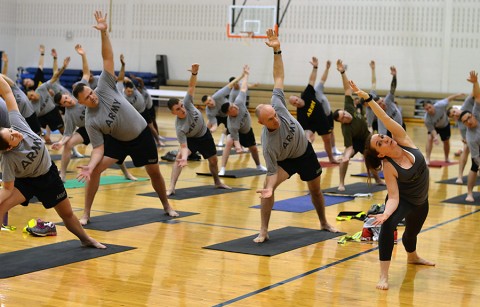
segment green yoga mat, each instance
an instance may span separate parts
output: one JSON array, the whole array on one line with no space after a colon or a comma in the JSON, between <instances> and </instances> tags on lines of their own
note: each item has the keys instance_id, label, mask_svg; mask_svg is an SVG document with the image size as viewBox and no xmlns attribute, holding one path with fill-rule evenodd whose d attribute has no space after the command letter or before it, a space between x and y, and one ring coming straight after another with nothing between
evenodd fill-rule
<instances>
[{"instance_id":1,"label":"green yoga mat","mask_svg":"<svg viewBox=\"0 0 480 307\"><path fill-rule=\"evenodd\" d=\"M100 185L106 185L124 183L129 183L150 180L147 178L140 178L136 181L129 180L122 176L101 176L100 181ZM76 179L70 179L72 180L67 180L64 184L65 188L69 188L71 189L84 187L85 183L80 182Z\"/></svg>"}]
</instances>

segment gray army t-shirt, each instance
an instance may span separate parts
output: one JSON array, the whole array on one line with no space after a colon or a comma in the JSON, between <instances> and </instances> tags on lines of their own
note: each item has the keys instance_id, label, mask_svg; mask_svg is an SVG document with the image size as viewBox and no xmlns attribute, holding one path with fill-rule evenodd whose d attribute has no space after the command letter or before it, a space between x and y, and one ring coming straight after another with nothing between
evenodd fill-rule
<instances>
[{"instance_id":1,"label":"gray army t-shirt","mask_svg":"<svg viewBox=\"0 0 480 307\"><path fill-rule=\"evenodd\" d=\"M99 98L99 102L97 108L87 108L85 120L85 126L94 148L98 147L104 143L103 134L110 135L114 138L120 141L130 141L138 137L147 125L145 120L125 98L123 94L116 89L116 77L104 70L101 75L95 92Z\"/></svg>"},{"instance_id":2,"label":"gray army t-shirt","mask_svg":"<svg viewBox=\"0 0 480 307\"><path fill-rule=\"evenodd\" d=\"M303 155L306 151L308 145L308 141L306 137L303 129L298 121L291 115L286 106L285 98L283 90L278 88L274 88L271 101L272 105L275 110L280 122L280 127L274 131L270 131L265 127L263 127L261 139L263 147L263 152L267 167L267 176L274 175L277 171L277 162L280 161L291 158L297 158Z\"/></svg>"},{"instance_id":3,"label":"gray army t-shirt","mask_svg":"<svg viewBox=\"0 0 480 307\"><path fill-rule=\"evenodd\" d=\"M180 144L187 144L187 138L202 137L207 131L207 127L201 113L193 104L193 97L187 93L183 101L186 112L186 117L182 119L177 117L175 123L177 138Z\"/></svg>"}]
</instances>

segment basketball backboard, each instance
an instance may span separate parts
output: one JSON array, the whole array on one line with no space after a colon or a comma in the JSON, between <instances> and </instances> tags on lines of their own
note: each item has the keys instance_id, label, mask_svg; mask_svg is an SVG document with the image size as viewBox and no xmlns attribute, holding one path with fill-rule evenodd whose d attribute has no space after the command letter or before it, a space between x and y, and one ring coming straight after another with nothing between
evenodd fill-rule
<instances>
[{"instance_id":1,"label":"basketball backboard","mask_svg":"<svg viewBox=\"0 0 480 307\"><path fill-rule=\"evenodd\" d=\"M230 38L245 38L246 34L250 38L266 38L266 30L273 27L278 34L277 15L277 6L258 5L254 6L240 5L230 5L229 10L227 28L227 36Z\"/></svg>"}]
</instances>

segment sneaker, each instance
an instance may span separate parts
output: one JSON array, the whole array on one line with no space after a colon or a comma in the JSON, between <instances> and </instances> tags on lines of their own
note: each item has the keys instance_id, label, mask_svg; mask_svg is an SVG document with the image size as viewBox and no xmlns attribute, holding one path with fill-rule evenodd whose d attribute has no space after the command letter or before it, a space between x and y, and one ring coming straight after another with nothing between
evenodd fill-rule
<instances>
[{"instance_id":1,"label":"sneaker","mask_svg":"<svg viewBox=\"0 0 480 307\"><path fill-rule=\"evenodd\" d=\"M267 170L267 168L261 165L257 165L256 169L260 171L266 172Z\"/></svg>"},{"instance_id":2,"label":"sneaker","mask_svg":"<svg viewBox=\"0 0 480 307\"><path fill-rule=\"evenodd\" d=\"M34 227L27 227L26 230L31 234L35 236L42 236L40 237L49 236L55 236L57 235L56 226L54 223L50 222L45 222L40 219L39 219Z\"/></svg>"},{"instance_id":3,"label":"sneaker","mask_svg":"<svg viewBox=\"0 0 480 307\"><path fill-rule=\"evenodd\" d=\"M220 171L219 171L218 175L221 176L225 175L225 167L221 167Z\"/></svg>"},{"instance_id":4,"label":"sneaker","mask_svg":"<svg viewBox=\"0 0 480 307\"><path fill-rule=\"evenodd\" d=\"M81 154L74 148L72 150L72 157L75 158L84 158L85 156Z\"/></svg>"},{"instance_id":5,"label":"sneaker","mask_svg":"<svg viewBox=\"0 0 480 307\"><path fill-rule=\"evenodd\" d=\"M342 155L343 153L336 148L334 148L333 150L332 148L332 153L335 155Z\"/></svg>"},{"instance_id":6,"label":"sneaker","mask_svg":"<svg viewBox=\"0 0 480 307\"><path fill-rule=\"evenodd\" d=\"M192 153L188 156L187 160L190 161L199 161L201 160L201 156L197 153Z\"/></svg>"}]
</instances>

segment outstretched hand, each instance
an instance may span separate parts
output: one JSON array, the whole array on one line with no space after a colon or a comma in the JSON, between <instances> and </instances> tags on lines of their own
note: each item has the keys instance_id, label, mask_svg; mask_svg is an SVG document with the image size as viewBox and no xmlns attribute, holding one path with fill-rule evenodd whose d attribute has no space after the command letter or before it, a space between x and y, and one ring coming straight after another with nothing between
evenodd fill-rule
<instances>
[{"instance_id":1,"label":"outstretched hand","mask_svg":"<svg viewBox=\"0 0 480 307\"><path fill-rule=\"evenodd\" d=\"M96 20L97 24L97 25L92 26L96 29L100 31L105 31L108 29L108 25L106 21L107 15L106 13L104 17L103 14L101 11L95 11L94 16Z\"/></svg>"},{"instance_id":2,"label":"outstretched hand","mask_svg":"<svg viewBox=\"0 0 480 307\"><path fill-rule=\"evenodd\" d=\"M192 64L190 69L187 71L189 71L193 74L197 74L199 70L199 64L197 63L193 63L195 64Z\"/></svg>"},{"instance_id":3,"label":"outstretched hand","mask_svg":"<svg viewBox=\"0 0 480 307\"><path fill-rule=\"evenodd\" d=\"M280 50L280 42L278 39L277 33L272 29L270 28L268 29L267 29L266 33L268 41L264 43L266 43L266 45L274 49L275 50Z\"/></svg>"},{"instance_id":4,"label":"outstretched hand","mask_svg":"<svg viewBox=\"0 0 480 307\"><path fill-rule=\"evenodd\" d=\"M310 63L313 67L317 67L318 69L318 58L314 57L312 57L312 61L311 59Z\"/></svg>"},{"instance_id":5,"label":"outstretched hand","mask_svg":"<svg viewBox=\"0 0 480 307\"><path fill-rule=\"evenodd\" d=\"M92 171L88 165L86 166L78 166L77 168L81 170L77 177L76 177L79 182L88 182L90 179Z\"/></svg>"},{"instance_id":6,"label":"outstretched hand","mask_svg":"<svg viewBox=\"0 0 480 307\"><path fill-rule=\"evenodd\" d=\"M471 83L475 83L478 82L478 73L475 73L477 72L472 70L469 74L469 78L466 80Z\"/></svg>"},{"instance_id":7,"label":"outstretched hand","mask_svg":"<svg viewBox=\"0 0 480 307\"><path fill-rule=\"evenodd\" d=\"M63 65L63 67L65 70L68 66L70 62L70 57L66 57L64 60Z\"/></svg>"},{"instance_id":8,"label":"outstretched hand","mask_svg":"<svg viewBox=\"0 0 480 307\"><path fill-rule=\"evenodd\" d=\"M327 60L326 63L326 68L327 70L330 69L331 65L331 61L329 60Z\"/></svg>"},{"instance_id":9,"label":"outstretched hand","mask_svg":"<svg viewBox=\"0 0 480 307\"><path fill-rule=\"evenodd\" d=\"M54 47L51 51L51 53L52 57L56 58L57 56L57 52L55 48Z\"/></svg>"},{"instance_id":10,"label":"outstretched hand","mask_svg":"<svg viewBox=\"0 0 480 307\"><path fill-rule=\"evenodd\" d=\"M341 73L345 72L346 68L341 59L338 59L336 63L337 69L340 73Z\"/></svg>"},{"instance_id":11,"label":"outstretched hand","mask_svg":"<svg viewBox=\"0 0 480 307\"><path fill-rule=\"evenodd\" d=\"M377 226L381 225L387 220L389 216L385 214L377 214L375 215L370 215L367 217L371 218L375 218L375 220L372 224L373 226Z\"/></svg>"},{"instance_id":12,"label":"outstretched hand","mask_svg":"<svg viewBox=\"0 0 480 307\"><path fill-rule=\"evenodd\" d=\"M7 63L8 61L8 57L7 53L3 52L5 53L2 53L2 62Z\"/></svg>"},{"instance_id":13,"label":"outstretched hand","mask_svg":"<svg viewBox=\"0 0 480 307\"><path fill-rule=\"evenodd\" d=\"M122 66L126 66L125 65L124 55L122 54L120 54L120 61Z\"/></svg>"},{"instance_id":14,"label":"outstretched hand","mask_svg":"<svg viewBox=\"0 0 480 307\"><path fill-rule=\"evenodd\" d=\"M396 76L397 73L396 68L395 66L391 66L390 68L391 74L392 76Z\"/></svg>"},{"instance_id":15,"label":"outstretched hand","mask_svg":"<svg viewBox=\"0 0 480 307\"><path fill-rule=\"evenodd\" d=\"M75 47L75 49L78 54L83 56L84 54L85 56L85 52L84 50L80 44L77 44Z\"/></svg>"},{"instance_id":16,"label":"outstretched hand","mask_svg":"<svg viewBox=\"0 0 480 307\"><path fill-rule=\"evenodd\" d=\"M349 83L354 93L358 95L360 97L364 99L368 99L369 98L369 94L362 90L358 88L358 86L351 80L350 79Z\"/></svg>"},{"instance_id":17,"label":"outstretched hand","mask_svg":"<svg viewBox=\"0 0 480 307\"><path fill-rule=\"evenodd\" d=\"M270 198L273 194L273 189L269 188L264 188L266 189L261 189L255 190L257 191L255 192L260 194L260 198Z\"/></svg>"}]
</instances>

